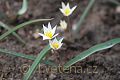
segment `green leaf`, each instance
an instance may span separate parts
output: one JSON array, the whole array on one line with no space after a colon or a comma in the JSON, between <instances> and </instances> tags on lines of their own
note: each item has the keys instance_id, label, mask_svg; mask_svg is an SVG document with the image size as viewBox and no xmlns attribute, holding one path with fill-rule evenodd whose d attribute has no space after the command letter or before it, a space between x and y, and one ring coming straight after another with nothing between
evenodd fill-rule
<instances>
[{"instance_id":1,"label":"green leaf","mask_svg":"<svg viewBox=\"0 0 120 80\"><path fill-rule=\"evenodd\" d=\"M17 33L13 32L12 33L18 40L24 44L25 44L25 42ZM9 30L11 30L11 28L2 22L0 20L0 26L1 26L6 29Z\"/></svg>"},{"instance_id":2,"label":"green leaf","mask_svg":"<svg viewBox=\"0 0 120 80\"><path fill-rule=\"evenodd\" d=\"M115 38L117 39L113 39L108 41L107 42L96 45L85 51L81 53L74 58L67 62L64 66L64 68L67 68L76 63L79 61L83 60L84 59L94 53L98 51L99 51L110 48L119 43L120 43L120 38Z\"/></svg>"},{"instance_id":3,"label":"green leaf","mask_svg":"<svg viewBox=\"0 0 120 80\"><path fill-rule=\"evenodd\" d=\"M24 58L32 60L35 60L36 57L32 55L28 55L21 53L14 52L6 49L1 49L0 47L0 52L13 56L15 56Z\"/></svg>"},{"instance_id":4,"label":"green leaf","mask_svg":"<svg viewBox=\"0 0 120 80\"><path fill-rule=\"evenodd\" d=\"M49 45L40 52L35 60L31 66L26 74L24 75L23 80L29 80L30 78L30 77L37 67L41 62L44 57L51 48Z\"/></svg>"},{"instance_id":5,"label":"green leaf","mask_svg":"<svg viewBox=\"0 0 120 80\"><path fill-rule=\"evenodd\" d=\"M31 55L27 55L25 54L12 51L5 49L1 49L0 47L0 53L7 54L7 55L19 57L27 59L34 60L36 59L36 56ZM53 66L57 66L58 65L53 62L54 61L46 60L42 60L42 63Z\"/></svg>"},{"instance_id":6,"label":"green leaf","mask_svg":"<svg viewBox=\"0 0 120 80\"><path fill-rule=\"evenodd\" d=\"M95 0L90 0L90 1L88 5L80 18L80 19L77 24L77 26L75 32L76 33L78 33L80 30L80 28L85 19L89 12L95 2Z\"/></svg>"},{"instance_id":7,"label":"green leaf","mask_svg":"<svg viewBox=\"0 0 120 80\"><path fill-rule=\"evenodd\" d=\"M29 25L33 23L44 21L49 21L53 19L54 18L50 19L41 19L31 20L27 22L23 23L19 25L18 25L5 33L4 34L0 36L0 40L1 40L9 35L13 32L14 32L19 29L25 27L23 26Z\"/></svg>"},{"instance_id":8,"label":"green leaf","mask_svg":"<svg viewBox=\"0 0 120 80\"><path fill-rule=\"evenodd\" d=\"M22 15L27 11L28 5L28 4L27 0L23 0L22 8L18 11L18 15Z\"/></svg>"}]
</instances>

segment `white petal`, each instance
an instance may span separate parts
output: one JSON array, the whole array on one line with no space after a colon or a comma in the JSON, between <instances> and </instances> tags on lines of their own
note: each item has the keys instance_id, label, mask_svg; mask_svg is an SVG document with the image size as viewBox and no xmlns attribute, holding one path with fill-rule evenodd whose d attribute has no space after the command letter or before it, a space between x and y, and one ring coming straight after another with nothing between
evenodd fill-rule
<instances>
[{"instance_id":1,"label":"white petal","mask_svg":"<svg viewBox=\"0 0 120 80\"><path fill-rule=\"evenodd\" d=\"M64 44L62 43L58 45L60 46L56 49L62 48L60 47Z\"/></svg>"},{"instance_id":2,"label":"white petal","mask_svg":"<svg viewBox=\"0 0 120 80\"><path fill-rule=\"evenodd\" d=\"M64 2L62 2L62 8L64 9L66 7Z\"/></svg>"},{"instance_id":3,"label":"white petal","mask_svg":"<svg viewBox=\"0 0 120 80\"><path fill-rule=\"evenodd\" d=\"M64 21L60 20L60 24L61 23Z\"/></svg>"},{"instance_id":4,"label":"white petal","mask_svg":"<svg viewBox=\"0 0 120 80\"><path fill-rule=\"evenodd\" d=\"M51 26L50 21L48 24L48 29L51 30L52 29Z\"/></svg>"},{"instance_id":5,"label":"white petal","mask_svg":"<svg viewBox=\"0 0 120 80\"><path fill-rule=\"evenodd\" d=\"M64 14L65 14L64 10L60 8L60 11Z\"/></svg>"},{"instance_id":6,"label":"white petal","mask_svg":"<svg viewBox=\"0 0 120 80\"><path fill-rule=\"evenodd\" d=\"M37 33L41 36L43 36L45 35L41 33Z\"/></svg>"},{"instance_id":7,"label":"white petal","mask_svg":"<svg viewBox=\"0 0 120 80\"><path fill-rule=\"evenodd\" d=\"M56 38L52 41L54 42L58 42L57 38Z\"/></svg>"},{"instance_id":8,"label":"white petal","mask_svg":"<svg viewBox=\"0 0 120 80\"><path fill-rule=\"evenodd\" d=\"M56 37L58 34L59 33L55 34L52 38Z\"/></svg>"},{"instance_id":9,"label":"white petal","mask_svg":"<svg viewBox=\"0 0 120 80\"><path fill-rule=\"evenodd\" d=\"M50 39L49 42L50 47L56 50L58 50L60 48L62 48L60 47L64 44L63 43L59 43L59 47L57 49L52 46L52 45L54 42L58 42L58 41L55 37L55 39L51 41Z\"/></svg>"},{"instance_id":10,"label":"white petal","mask_svg":"<svg viewBox=\"0 0 120 80\"><path fill-rule=\"evenodd\" d=\"M60 21L60 26L62 30L65 30L67 28L67 24L65 20L61 21L63 20Z\"/></svg>"},{"instance_id":11,"label":"white petal","mask_svg":"<svg viewBox=\"0 0 120 80\"><path fill-rule=\"evenodd\" d=\"M64 38L61 38L59 41L60 44L62 42Z\"/></svg>"},{"instance_id":12,"label":"white petal","mask_svg":"<svg viewBox=\"0 0 120 80\"><path fill-rule=\"evenodd\" d=\"M44 34L45 33L48 31L48 28L43 25Z\"/></svg>"},{"instance_id":13,"label":"white petal","mask_svg":"<svg viewBox=\"0 0 120 80\"><path fill-rule=\"evenodd\" d=\"M43 40L46 40L51 39L49 37L45 36L43 36Z\"/></svg>"},{"instance_id":14,"label":"white petal","mask_svg":"<svg viewBox=\"0 0 120 80\"><path fill-rule=\"evenodd\" d=\"M72 13L76 8L78 6L74 6L71 10Z\"/></svg>"},{"instance_id":15,"label":"white petal","mask_svg":"<svg viewBox=\"0 0 120 80\"><path fill-rule=\"evenodd\" d=\"M70 9L69 3L68 2L66 8L69 8Z\"/></svg>"},{"instance_id":16,"label":"white petal","mask_svg":"<svg viewBox=\"0 0 120 80\"><path fill-rule=\"evenodd\" d=\"M56 30L56 26L57 27L56 25L52 30L52 34L54 35Z\"/></svg>"},{"instance_id":17,"label":"white petal","mask_svg":"<svg viewBox=\"0 0 120 80\"><path fill-rule=\"evenodd\" d=\"M43 40L50 39L50 38L41 33L38 34L41 35L43 38Z\"/></svg>"},{"instance_id":18,"label":"white petal","mask_svg":"<svg viewBox=\"0 0 120 80\"><path fill-rule=\"evenodd\" d=\"M50 40L49 39L49 44L51 48L55 49L52 45L52 41Z\"/></svg>"}]
</instances>

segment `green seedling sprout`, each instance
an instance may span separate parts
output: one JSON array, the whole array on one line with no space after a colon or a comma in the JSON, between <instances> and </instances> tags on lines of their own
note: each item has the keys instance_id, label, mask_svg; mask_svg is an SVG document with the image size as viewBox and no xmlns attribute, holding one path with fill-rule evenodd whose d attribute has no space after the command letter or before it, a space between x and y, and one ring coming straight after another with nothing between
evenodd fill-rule
<instances>
[{"instance_id":1,"label":"green seedling sprout","mask_svg":"<svg viewBox=\"0 0 120 80\"><path fill-rule=\"evenodd\" d=\"M28 5L28 1L27 0L23 0L22 8L18 11L18 15L22 15L27 11Z\"/></svg>"}]
</instances>

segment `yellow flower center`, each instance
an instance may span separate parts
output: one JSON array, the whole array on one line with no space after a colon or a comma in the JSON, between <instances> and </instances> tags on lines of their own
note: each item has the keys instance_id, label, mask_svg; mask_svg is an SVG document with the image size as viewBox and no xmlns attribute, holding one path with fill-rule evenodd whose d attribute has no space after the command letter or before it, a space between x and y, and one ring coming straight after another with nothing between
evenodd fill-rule
<instances>
[{"instance_id":1,"label":"yellow flower center","mask_svg":"<svg viewBox=\"0 0 120 80\"><path fill-rule=\"evenodd\" d=\"M68 8L66 8L65 11L65 15L68 16L69 15L71 10Z\"/></svg>"},{"instance_id":2,"label":"yellow flower center","mask_svg":"<svg viewBox=\"0 0 120 80\"><path fill-rule=\"evenodd\" d=\"M53 44L52 42L52 46L56 49L59 47L59 43L58 42L54 42Z\"/></svg>"},{"instance_id":3,"label":"yellow flower center","mask_svg":"<svg viewBox=\"0 0 120 80\"><path fill-rule=\"evenodd\" d=\"M54 37L53 36L52 32L50 31L49 31L45 33L45 37L46 36L50 38Z\"/></svg>"}]
</instances>

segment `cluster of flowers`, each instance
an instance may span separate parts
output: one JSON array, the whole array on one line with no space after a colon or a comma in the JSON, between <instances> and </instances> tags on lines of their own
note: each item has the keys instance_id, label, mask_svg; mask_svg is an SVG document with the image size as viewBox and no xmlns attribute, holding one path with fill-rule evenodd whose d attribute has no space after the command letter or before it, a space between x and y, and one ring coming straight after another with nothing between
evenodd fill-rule
<instances>
[{"instance_id":1,"label":"cluster of flowers","mask_svg":"<svg viewBox=\"0 0 120 80\"><path fill-rule=\"evenodd\" d=\"M50 21L48 24L48 27L47 27L43 25L43 29L44 33L43 34L41 33L38 34L43 37L43 40L49 40L50 47L54 49L55 50L60 49L58 48L62 48L61 47L63 43L62 44L63 39L64 38L62 38L58 40L57 39L56 37L58 34L59 33L55 34L57 26L56 25L53 29L51 26ZM75 9L77 6L74 6L71 10L68 2L66 6L62 1L62 8L60 8L60 10L63 14L65 16L69 16L71 13L72 15L72 13ZM61 20L60 23L61 29L64 29L64 31L67 27L67 23L66 22Z\"/></svg>"},{"instance_id":2,"label":"cluster of flowers","mask_svg":"<svg viewBox=\"0 0 120 80\"><path fill-rule=\"evenodd\" d=\"M57 34L55 34L56 28L57 26L56 26L53 29L51 28L51 24L50 23L48 23L48 28L43 25L44 34L41 33L38 34L41 35L43 37L43 40L49 40L49 44L50 44L51 48L55 49L56 50L59 49L62 46L63 43L61 43L63 39L62 37L60 40L57 40L56 37L58 35L58 33ZM54 39L53 38L54 38ZM52 39L53 39L53 40Z\"/></svg>"}]
</instances>

